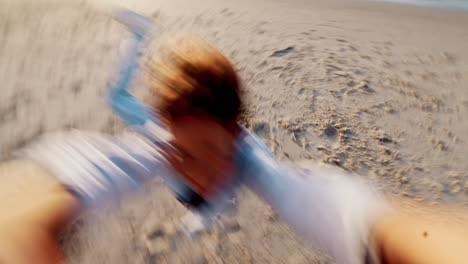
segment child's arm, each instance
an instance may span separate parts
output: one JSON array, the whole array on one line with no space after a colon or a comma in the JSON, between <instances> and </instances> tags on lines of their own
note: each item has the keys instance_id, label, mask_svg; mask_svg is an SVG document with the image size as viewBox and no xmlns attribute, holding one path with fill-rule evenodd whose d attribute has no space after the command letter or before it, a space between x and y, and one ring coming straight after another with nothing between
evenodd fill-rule
<instances>
[{"instance_id":1,"label":"child's arm","mask_svg":"<svg viewBox=\"0 0 468 264\"><path fill-rule=\"evenodd\" d=\"M127 55L125 57L122 62L117 81L110 88L109 103L113 111L118 115L130 126L143 126L148 121L155 121L152 113L152 109L129 93L130 84L138 66L139 48L142 44L142 38L137 36L136 36Z\"/></svg>"},{"instance_id":2,"label":"child's arm","mask_svg":"<svg viewBox=\"0 0 468 264\"><path fill-rule=\"evenodd\" d=\"M110 87L109 103L113 111L118 115L131 127L141 127L147 122L157 122L154 110L133 96L129 91L131 82L138 68L139 52L145 47L147 35L154 30L155 26L152 21L147 18L130 11L121 11L116 14L116 19L126 25L130 30L133 36L131 45L127 53L122 60L118 70L118 78Z\"/></svg>"},{"instance_id":3,"label":"child's arm","mask_svg":"<svg viewBox=\"0 0 468 264\"><path fill-rule=\"evenodd\" d=\"M363 183L358 179L354 178L339 171L327 169L300 170L289 166L276 160L262 142L249 132L245 132L246 136L241 141L239 147L239 168L247 186L268 203L289 226L301 236L320 248L333 257L337 263L348 263L352 264L363 263L366 252L373 244L369 242L370 232L373 222L378 212L385 209L385 203ZM371 249L368 253L376 252Z\"/></svg>"},{"instance_id":4,"label":"child's arm","mask_svg":"<svg viewBox=\"0 0 468 264\"><path fill-rule=\"evenodd\" d=\"M116 198L120 195L138 188L158 175L164 177L170 173L166 168L166 162L162 150L147 140L134 134L127 134L120 137L112 137L96 133L88 133L76 131L52 134L41 139L35 144L25 149L22 156L35 161L44 168L48 169L57 179L79 197L90 208Z\"/></svg>"},{"instance_id":5,"label":"child's arm","mask_svg":"<svg viewBox=\"0 0 468 264\"><path fill-rule=\"evenodd\" d=\"M378 261L370 263L399 263L403 264L422 263L465 263L468 256L467 243L468 226L465 219L457 219L441 209L435 210L439 215L418 205L411 209L411 216L397 206L390 207L369 185L340 171L316 167L303 172L291 169L276 161L265 146L252 135L248 135L243 142L241 152L242 160L241 165L247 185L262 198L266 200L277 213L300 235L310 241L335 258L337 263L363 263L366 256Z\"/></svg>"}]
</instances>

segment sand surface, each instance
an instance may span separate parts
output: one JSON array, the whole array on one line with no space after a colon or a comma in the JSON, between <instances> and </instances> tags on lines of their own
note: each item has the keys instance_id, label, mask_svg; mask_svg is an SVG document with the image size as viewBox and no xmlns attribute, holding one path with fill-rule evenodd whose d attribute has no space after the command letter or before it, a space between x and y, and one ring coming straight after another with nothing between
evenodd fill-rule
<instances>
[{"instance_id":1,"label":"sand surface","mask_svg":"<svg viewBox=\"0 0 468 264\"><path fill-rule=\"evenodd\" d=\"M355 2L246 0L225 2L212 0L194 1L162 1L136 0L119 2L152 17L167 32L195 32L209 39L234 61L244 81L248 113L242 122L260 136L280 159L295 161L303 160L322 161L362 175L387 192L419 201L456 204L464 211L468 205L468 165L467 161L468 104L468 13L411 7L380 3ZM103 101L106 83L110 81L121 46L120 41L128 36L123 28L95 8L97 1L21 0L0 0L0 77L2 84L0 102L0 160L9 159L14 151L45 132L74 128L116 133L126 128L107 108ZM185 210L161 183L155 183L142 193L124 199L114 206L95 212L90 212L76 223L63 244L71 263L326 263L330 262L288 230L268 207L247 190L240 190L236 203L194 242L180 231L179 221ZM144 97L144 87L136 92Z\"/></svg>"}]
</instances>

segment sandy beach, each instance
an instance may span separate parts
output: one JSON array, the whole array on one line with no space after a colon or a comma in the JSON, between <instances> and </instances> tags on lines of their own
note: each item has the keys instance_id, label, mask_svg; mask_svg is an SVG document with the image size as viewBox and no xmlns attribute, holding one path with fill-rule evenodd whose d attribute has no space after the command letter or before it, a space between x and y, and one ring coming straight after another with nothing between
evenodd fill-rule
<instances>
[{"instance_id":1,"label":"sandy beach","mask_svg":"<svg viewBox=\"0 0 468 264\"><path fill-rule=\"evenodd\" d=\"M280 160L323 162L360 175L388 193L429 204L450 204L466 211L468 205L468 141L468 48L468 12L362 1L276 1L272 0L240 1L151 1L147 0L121 1L112 1L152 17L164 32L192 32L207 38L232 59L243 80L247 112L241 122L260 136ZM125 39L129 37L124 28L99 9L101 2L90 0L0 0L0 77L2 84L0 102L0 160L10 159L15 151L45 133L58 130L81 129L116 134L127 129L110 111L104 103L105 86L112 78ZM156 182L140 193L124 198L116 204L87 214L78 220L65 236L63 246L72 263L333 263L290 231L267 206L248 190L240 189L235 203L216 222L194 242L181 231L179 222L186 209L176 201L161 182ZM143 99L148 96L140 84L135 93Z\"/></svg>"}]
</instances>

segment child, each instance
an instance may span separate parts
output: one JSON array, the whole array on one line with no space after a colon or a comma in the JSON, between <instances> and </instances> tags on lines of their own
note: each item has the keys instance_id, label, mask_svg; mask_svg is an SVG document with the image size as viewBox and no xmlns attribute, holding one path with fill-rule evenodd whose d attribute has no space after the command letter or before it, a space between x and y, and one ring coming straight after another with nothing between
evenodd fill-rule
<instances>
[{"instance_id":1,"label":"child","mask_svg":"<svg viewBox=\"0 0 468 264\"><path fill-rule=\"evenodd\" d=\"M154 56L150 58L147 74L155 99L152 106L145 105L129 93L130 84L138 68L139 52L145 48L148 42L148 36L154 29L152 22L131 12L123 12L117 17L129 26L134 36L133 46L123 61L118 80L110 88L109 103L115 113L119 115L136 133L128 133L117 138L107 137L102 135L75 131L71 133L60 133L43 140L35 147L29 149L30 157L59 174L63 182L68 182L75 187L83 200L91 204L104 200L106 196L129 190L158 175L164 178L179 200L188 206L204 215L210 215L220 203L228 197L227 193L236 183L235 146L242 129L236 122L241 106L238 77L230 62L217 50L202 39L192 36L169 38L159 48L158 57ZM87 181L77 182L78 174L90 174L103 184L98 187L91 186ZM68 164L68 160L77 160L81 163L72 171ZM35 149L40 149L41 156L34 153Z\"/></svg>"}]
</instances>

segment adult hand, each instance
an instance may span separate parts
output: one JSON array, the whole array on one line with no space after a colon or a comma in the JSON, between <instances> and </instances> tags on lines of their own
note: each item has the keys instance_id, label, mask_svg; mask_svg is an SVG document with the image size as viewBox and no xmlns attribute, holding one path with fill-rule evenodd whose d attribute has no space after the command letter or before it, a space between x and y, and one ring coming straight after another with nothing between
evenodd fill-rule
<instances>
[{"instance_id":1,"label":"adult hand","mask_svg":"<svg viewBox=\"0 0 468 264\"><path fill-rule=\"evenodd\" d=\"M81 203L52 177L47 171L30 161L11 161L0 165L0 178L2 182L0 190L0 207L2 211L0 215L0 263L13 263L17 264L28 263L63 263L63 257L56 238L58 234L73 216L77 213Z\"/></svg>"}]
</instances>

